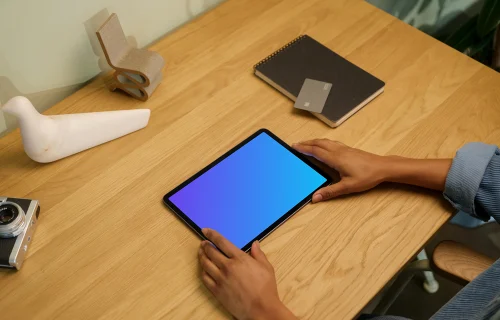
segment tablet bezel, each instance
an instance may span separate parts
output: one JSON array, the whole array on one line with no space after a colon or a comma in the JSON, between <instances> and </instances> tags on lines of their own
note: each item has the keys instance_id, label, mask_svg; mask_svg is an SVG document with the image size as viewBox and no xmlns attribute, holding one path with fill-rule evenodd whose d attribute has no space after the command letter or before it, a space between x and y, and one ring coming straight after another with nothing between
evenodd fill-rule
<instances>
[{"instance_id":1,"label":"tablet bezel","mask_svg":"<svg viewBox=\"0 0 500 320\"><path fill-rule=\"evenodd\" d=\"M285 148L290 152L297 157L327 180L324 183L299 202L290 210L278 219L248 243L240 249L243 251L248 252L253 242L257 240L261 241L268 235L308 203L312 200L312 195L319 189L329 185L332 183L332 178L324 171L310 161L302 154L292 148L267 129L260 129L204 168L194 175L169 192L163 197L164 204L192 229L199 236L203 239L206 239L202 232L200 227L197 225L172 202L169 199L169 198L222 161L251 141L262 133L266 134Z\"/></svg>"}]
</instances>

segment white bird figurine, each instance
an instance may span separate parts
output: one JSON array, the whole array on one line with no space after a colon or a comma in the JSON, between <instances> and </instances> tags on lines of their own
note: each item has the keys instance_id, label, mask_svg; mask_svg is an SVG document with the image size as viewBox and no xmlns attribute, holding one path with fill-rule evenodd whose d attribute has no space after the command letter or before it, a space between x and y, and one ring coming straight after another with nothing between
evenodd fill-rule
<instances>
[{"instance_id":1,"label":"white bird figurine","mask_svg":"<svg viewBox=\"0 0 500 320\"><path fill-rule=\"evenodd\" d=\"M39 113L28 99L21 96L17 96L8 101L2 108L4 112L17 116L20 128L25 152L32 160L42 163L52 162L104 143L141 129L147 125L150 117L150 109L143 109L103 112L73 114L46 116Z\"/></svg>"}]
</instances>

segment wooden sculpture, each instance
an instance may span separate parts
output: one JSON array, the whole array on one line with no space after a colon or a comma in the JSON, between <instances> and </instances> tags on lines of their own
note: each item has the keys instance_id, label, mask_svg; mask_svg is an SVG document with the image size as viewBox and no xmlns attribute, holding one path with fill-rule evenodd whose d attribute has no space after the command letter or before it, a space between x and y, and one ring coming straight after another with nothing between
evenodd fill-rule
<instances>
[{"instance_id":1,"label":"wooden sculpture","mask_svg":"<svg viewBox=\"0 0 500 320\"><path fill-rule=\"evenodd\" d=\"M110 88L112 90L119 89L142 101L146 101L151 95L162 80L162 69L165 63L161 55L155 52L144 49L133 48L128 42L123 31L117 16L114 12L106 21L96 33L108 63L115 70Z\"/></svg>"},{"instance_id":2,"label":"wooden sculpture","mask_svg":"<svg viewBox=\"0 0 500 320\"><path fill-rule=\"evenodd\" d=\"M42 163L52 162L112 140L143 128L149 123L150 109L144 109L102 112L46 116L39 113L27 98L19 96L11 99L3 106L2 110L17 117L20 126L23 144L26 153L32 160Z\"/></svg>"}]
</instances>

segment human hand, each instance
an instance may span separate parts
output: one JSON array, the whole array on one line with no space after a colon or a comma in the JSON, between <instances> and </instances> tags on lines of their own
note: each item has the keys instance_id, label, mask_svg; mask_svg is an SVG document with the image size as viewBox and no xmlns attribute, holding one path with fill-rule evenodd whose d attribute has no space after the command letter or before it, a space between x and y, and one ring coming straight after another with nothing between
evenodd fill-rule
<instances>
[{"instance_id":1,"label":"human hand","mask_svg":"<svg viewBox=\"0 0 500 320\"><path fill-rule=\"evenodd\" d=\"M374 187L384 181L386 162L384 157L373 154L357 149L349 147L341 143L325 139L317 139L313 140L294 144L293 148L306 155L312 156L339 172L341 179L338 183L325 187L317 191L313 196L313 202L317 202L326 200L347 194L365 191Z\"/></svg>"},{"instance_id":2,"label":"human hand","mask_svg":"<svg viewBox=\"0 0 500 320\"><path fill-rule=\"evenodd\" d=\"M221 304L234 316L239 320L254 319L275 319L280 320L297 319L283 304L279 298L274 270L256 240L252 245L250 256L243 252L214 230L208 229L203 229L203 234L225 254L223 254L208 241L202 241L199 251L199 259L202 269L201 278L204 284Z\"/></svg>"}]
</instances>

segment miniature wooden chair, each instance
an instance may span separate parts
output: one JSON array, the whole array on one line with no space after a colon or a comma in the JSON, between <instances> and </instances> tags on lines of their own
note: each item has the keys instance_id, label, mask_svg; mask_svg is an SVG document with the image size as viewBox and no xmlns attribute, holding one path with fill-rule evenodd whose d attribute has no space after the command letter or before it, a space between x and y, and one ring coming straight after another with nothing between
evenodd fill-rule
<instances>
[{"instance_id":1,"label":"miniature wooden chair","mask_svg":"<svg viewBox=\"0 0 500 320\"><path fill-rule=\"evenodd\" d=\"M133 47L128 43L120 23L116 14L114 12L106 21L96 33L108 63L115 71L110 90L121 89L134 97L143 101L147 100L162 80L162 69L165 63L161 55L155 52L144 49L138 49Z\"/></svg>"}]
</instances>

